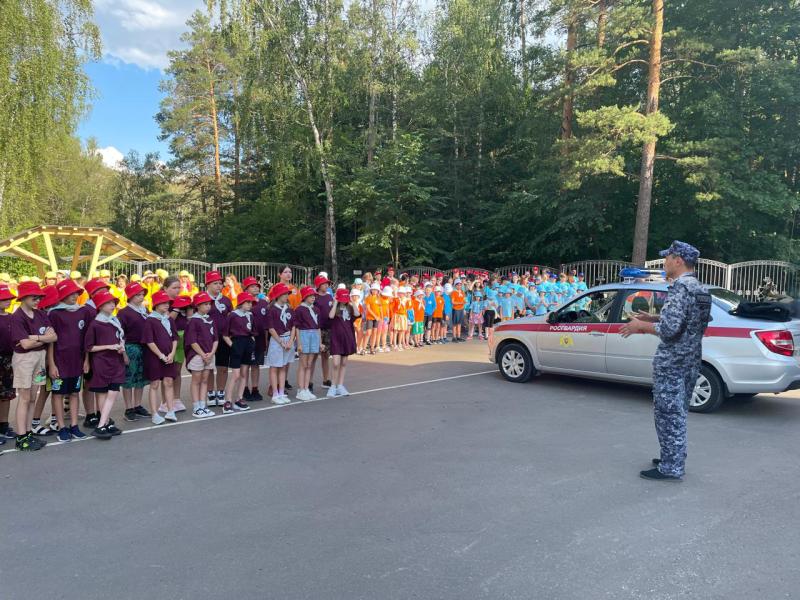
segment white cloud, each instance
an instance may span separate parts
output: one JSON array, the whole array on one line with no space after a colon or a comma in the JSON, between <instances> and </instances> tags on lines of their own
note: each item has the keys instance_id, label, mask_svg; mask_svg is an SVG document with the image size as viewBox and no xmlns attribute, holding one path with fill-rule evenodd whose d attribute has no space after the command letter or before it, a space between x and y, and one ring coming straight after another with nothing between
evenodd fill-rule
<instances>
[{"instance_id":1,"label":"white cloud","mask_svg":"<svg viewBox=\"0 0 800 600\"><path fill-rule=\"evenodd\" d=\"M95 20L100 28L103 44L104 57L109 62L122 62L136 65L144 69L163 69L168 65L167 52L181 46L180 36L186 29L185 22L195 10L204 9L205 0L95 0Z\"/></svg>"},{"instance_id":2,"label":"white cloud","mask_svg":"<svg viewBox=\"0 0 800 600\"><path fill-rule=\"evenodd\" d=\"M95 153L101 156L103 164L108 167L113 169L120 170L121 166L120 164L124 157L124 155L118 149L113 146L109 146L104 148L98 148Z\"/></svg>"}]
</instances>

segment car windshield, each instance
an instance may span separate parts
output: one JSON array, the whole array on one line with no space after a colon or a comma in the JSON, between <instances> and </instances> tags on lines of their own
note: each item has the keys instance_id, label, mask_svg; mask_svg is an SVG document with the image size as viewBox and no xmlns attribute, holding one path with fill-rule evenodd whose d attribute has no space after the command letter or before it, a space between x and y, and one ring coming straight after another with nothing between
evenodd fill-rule
<instances>
[{"instance_id":1,"label":"car windshield","mask_svg":"<svg viewBox=\"0 0 800 600\"><path fill-rule=\"evenodd\" d=\"M742 303L745 299L732 291L722 288L712 288L708 291L716 301L720 305L728 312L737 308L741 301Z\"/></svg>"}]
</instances>

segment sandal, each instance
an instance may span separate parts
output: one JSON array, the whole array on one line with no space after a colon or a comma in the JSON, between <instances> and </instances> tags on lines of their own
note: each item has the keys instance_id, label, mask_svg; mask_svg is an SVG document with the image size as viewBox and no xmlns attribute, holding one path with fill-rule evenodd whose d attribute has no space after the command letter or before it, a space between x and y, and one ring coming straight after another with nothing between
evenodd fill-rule
<instances>
[{"instance_id":1,"label":"sandal","mask_svg":"<svg viewBox=\"0 0 800 600\"><path fill-rule=\"evenodd\" d=\"M45 437L51 436L56 433L48 427L42 426L44 425L39 425L32 429L33 435Z\"/></svg>"}]
</instances>

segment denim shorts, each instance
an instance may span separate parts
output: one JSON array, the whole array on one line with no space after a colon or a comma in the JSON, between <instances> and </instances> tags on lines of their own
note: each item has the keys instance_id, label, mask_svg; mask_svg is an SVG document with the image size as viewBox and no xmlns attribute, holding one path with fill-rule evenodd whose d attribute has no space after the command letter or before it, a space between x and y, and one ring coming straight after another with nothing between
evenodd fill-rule
<instances>
[{"instance_id":1,"label":"denim shorts","mask_svg":"<svg viewBox=\"0 0 800 600\"><path fill-rule=\"evenodd\" d=\"M299 339L303 354L316 354L320 352L320 331L316 329L309 330L298 330Z\"/></svg>"}]
</instances>

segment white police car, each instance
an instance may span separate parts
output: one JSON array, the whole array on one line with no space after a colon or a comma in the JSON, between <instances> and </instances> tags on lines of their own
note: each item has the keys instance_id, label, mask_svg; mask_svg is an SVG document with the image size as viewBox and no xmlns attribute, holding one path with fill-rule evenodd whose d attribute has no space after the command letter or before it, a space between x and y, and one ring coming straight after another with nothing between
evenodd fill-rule
<instances>
[{"instance_id":1,"label":"white police car","mask_svg":"<svg viewBox=\"0 0 800 600\"><path fill-rule=\"evenodd\" d=\"M666 300L668 284L663 281L630 280L625 282L596 287L572 299L546 316L528 317L502 323L496 327L490 351L492 360L506 379L513 382L525 382L540 373L553 373L643 385L652 385L652 359L660 339L652 335L635 335L623 340L620 330L639 310L657 315ZM712 318L704 337L702 367L689 409L696 412L713 412L727 398L735 395L752 396L761 393L777 393L800 388L800 349L796 349L795 338L800 339L800 320L778 322L740 317L729 313L743 299L730 291L717 287L709 287L713 299Z\"/></svg>"}]
</instances>

